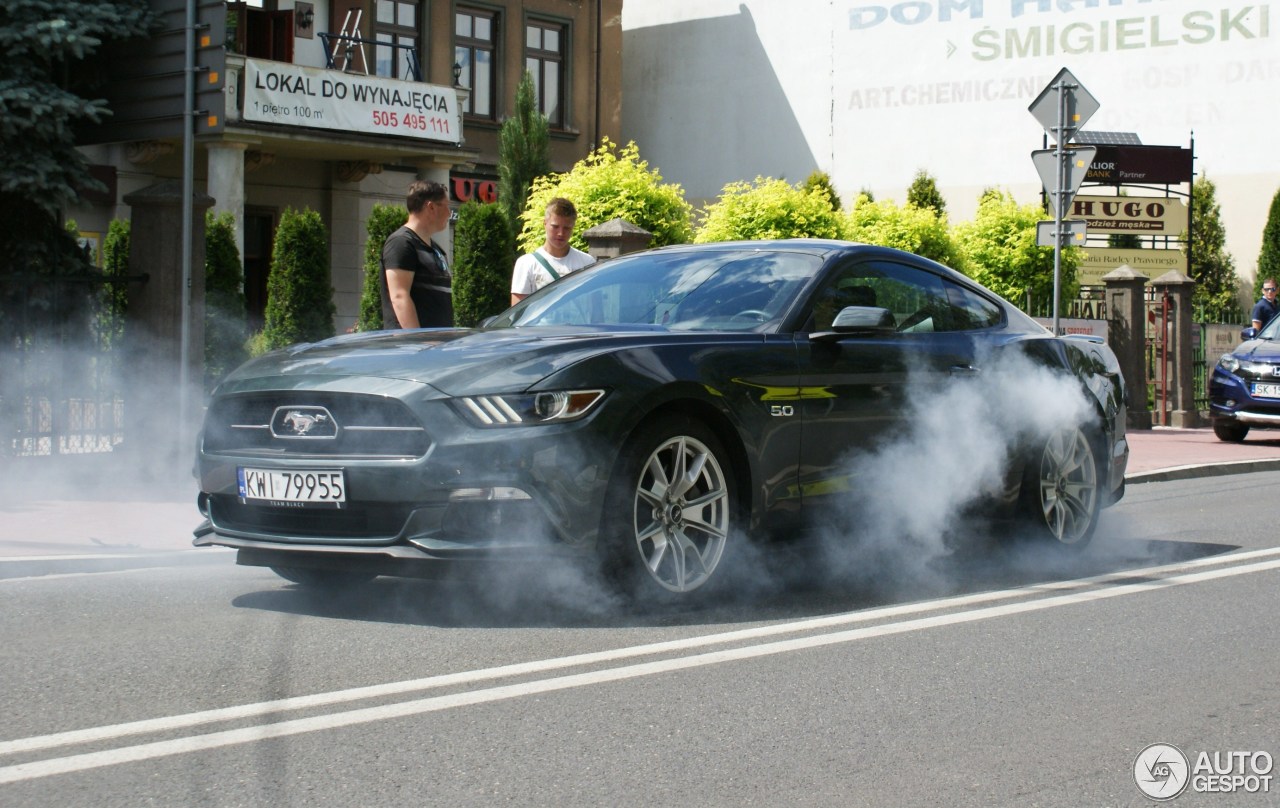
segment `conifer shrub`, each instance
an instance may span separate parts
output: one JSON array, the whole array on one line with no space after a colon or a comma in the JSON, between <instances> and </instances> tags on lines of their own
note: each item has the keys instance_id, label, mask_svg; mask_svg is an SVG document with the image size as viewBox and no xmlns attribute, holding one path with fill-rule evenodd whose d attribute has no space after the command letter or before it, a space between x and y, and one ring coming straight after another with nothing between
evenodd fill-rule
<instances>
[{"instance_id":1,"label":"conifer shrub","mask_svg":"<svg viewBox=\"0 0 1280 808\"><path fill-rule=\"evenodd\" d=\"M318 212L307 209L300 212L288 207L282 214L276 234L268 280L268 295L261 344L268 349L275 349L302 342L315 342L335 335L333 321L335 313L327 229Z\"/></svg>"},{"instance_id":2,"label":"conifer shrub","mask_svg":"<svg viewBox=\"0 0 1280 808\"><path fill-rule=\"evenodd\" d=\"M359 313L355 329L360 332L380 330L384 327L383 320L380 279L382 247L387 237L406 222L408 213L404 205L376 204L366 222L367 238L364 251L363 279Z\"/></svg>"},{"instance_id":3,"label":"conifer shrub","mask_svg":"<svg viewBox=\"0 0 1280 808\"><path fill-rule=\"evenodd\" d=\"M485 318L502 312L509 306L511 276L515 252L508 221L501 205L497 203L486 204L470 200L459 209L454 241L453 303L455 324L461 327L472 327Z\"/></svg>"}]
</instances>

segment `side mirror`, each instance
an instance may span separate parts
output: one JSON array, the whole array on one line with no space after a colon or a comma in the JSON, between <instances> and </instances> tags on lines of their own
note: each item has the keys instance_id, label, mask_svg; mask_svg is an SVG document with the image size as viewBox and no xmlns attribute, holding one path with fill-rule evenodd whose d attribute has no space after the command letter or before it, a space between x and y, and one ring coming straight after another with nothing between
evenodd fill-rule
<instances>
[{"instance_id":1,"label":"side mirror","mask_svg":"<svg viewBox=\"0 0 1280 808\"><path fill-rule=\"evenodd\" d=\"M896 323L891 312L883 308L867 306L850 306L842 309L833 320L830 331L811 333L809 339L817 341L830 341L846 336L862 334L882 334L893 333L896 329Z\"/></svg>"},{"instance_id":2,"label":"side mirror","mask_svg":"<svg viewBox=\"0 0 1280 808\"><path fill-rule=\"evenodd\" d=\"M1240 337L1242 341L1248 341L1257 338L1257 330L1251 326L1249 326L1242 329L1240 333Z\"/></svg>"}]
</instances>

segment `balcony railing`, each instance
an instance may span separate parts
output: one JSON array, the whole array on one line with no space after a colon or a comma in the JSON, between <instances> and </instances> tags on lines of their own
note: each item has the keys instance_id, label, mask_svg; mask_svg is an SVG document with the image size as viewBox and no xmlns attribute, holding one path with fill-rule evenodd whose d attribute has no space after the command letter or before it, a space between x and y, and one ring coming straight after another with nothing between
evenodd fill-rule
<instances>
[{"instance_id":1,"label":"balcony railing","mask_svg":"<svg viewBox=\"0 0 1280 808\"><path fill-rule=\"evenodd\" d=\"M400 64L401 57L407 74L398 77L422 82L422 73L416 47L343 34L318 33L324 48L327 68L369 74L368 53L367 48L372 48L375 56L375 74L378 51L389 48L394 58L394 63Z\"/></svg>"}]
</instances>

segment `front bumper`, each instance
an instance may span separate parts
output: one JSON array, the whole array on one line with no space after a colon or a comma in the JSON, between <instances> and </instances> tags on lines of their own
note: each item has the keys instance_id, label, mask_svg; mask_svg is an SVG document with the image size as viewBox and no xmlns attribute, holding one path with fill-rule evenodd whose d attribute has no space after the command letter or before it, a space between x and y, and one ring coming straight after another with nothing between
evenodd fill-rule
<instances>
[{"instance_id":1,"label":"front bumper","mask_svg":"<svg viewBox=\"0 0 1280 808\"><path fill-rule=\"evenodd\" d=\"M1209 382L1210 416L1216 421L1228 421L1257 428L1271 428L1280 429L1280 399L1256 398L1250 392L1250 385L1254 382L1275 380L1243 377L1228 373L1220 368L1215 368Z\"/></svg>"}]
</instances>

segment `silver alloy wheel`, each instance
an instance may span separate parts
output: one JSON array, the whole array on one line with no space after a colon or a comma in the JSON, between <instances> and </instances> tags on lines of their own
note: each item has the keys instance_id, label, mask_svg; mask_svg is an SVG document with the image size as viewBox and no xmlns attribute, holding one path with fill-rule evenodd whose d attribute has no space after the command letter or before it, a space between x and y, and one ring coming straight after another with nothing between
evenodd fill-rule
<instances>
[{"instance_id":1,"label":"silver alloy wheel","mask_svg":"<svg viewBox=\"0 0 1280 808\"><path fill-rule=\"evenodd\" d=\"M704 443L690 436L675 435L662 442L652 453L642 468L635 492L633 522L636 543L641 560L651 577L666 590L679 593L690 592L708 581L721 561L729 532L731 505L724 472L713 452Z\"/></svg>"},{"instance_id":2,"label":"silver alloy wheel","mask_svg":"<svg viewBox=\"0 0 1280 808\"><path fill-rule=\"evenodd\" d=\"M1039 483L1038 503L1046 528L1059 543L1070 545L1087 541L1092 533L1099 509L1097 471L1093 449L1087 437L1080 429L1068 428L1055 433L1047 442L1042 453L1038 477Z\"/></svg>"}]
</instances>

